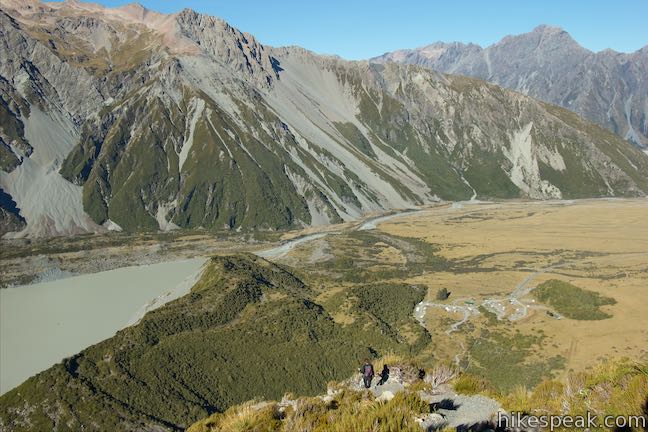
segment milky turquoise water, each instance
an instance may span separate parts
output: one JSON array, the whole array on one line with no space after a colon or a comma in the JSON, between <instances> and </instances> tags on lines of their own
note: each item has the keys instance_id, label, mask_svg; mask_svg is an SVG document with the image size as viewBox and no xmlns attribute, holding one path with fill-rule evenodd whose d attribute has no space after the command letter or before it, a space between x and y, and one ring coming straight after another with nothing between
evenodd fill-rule
<instances>
[{"instance_id":1,"label":"milky turquoise water","mask_svg":"<svg viewBox=\"0 0 648 432\"><path fill-rule=\"evenodd\" d=\"M0 394L7 392L35 374L80 351L113 335L136 317L143 306L177 286L200 270L205 259L190 260L124 268L14 288L0 289Z\"/></svg>"}]
</instances>

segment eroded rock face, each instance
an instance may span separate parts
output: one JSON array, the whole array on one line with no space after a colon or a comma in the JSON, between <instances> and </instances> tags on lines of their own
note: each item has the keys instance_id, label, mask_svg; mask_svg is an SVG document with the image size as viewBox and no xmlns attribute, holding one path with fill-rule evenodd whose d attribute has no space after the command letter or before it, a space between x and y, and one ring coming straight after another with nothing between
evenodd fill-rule
<instances>
[{"instance_id":1,"label":"eroded rock face","mask_svg":"<svg viewBox=\"0 0 648 432\"><path fill-rule=\"evenodd\" d=\"M250 33L243 33L231 26L226 22L218 18L200 14L190 9L186 9L177 15L177 30L179 34L187 38L196 44L201 54L217 59L227 64L237 73L249 75L258 86L265 87L271 84L275 80L279 78L279 70L276 59L272 57L270 50L262 45Z\"/></svg>"},{"instance_id":2,"label":"eroded rock face","mask_svg":"<svg viewBox=\"0 0 648 432\"><path fill-rule=\"evenodd\" d=\"M499 42L486 48L471 44L439 42L417 49L395 51L373 59L376 63L390 61L420 65L442 72L477 77L569 109L631 141L641 148L648 149L648 77L648 46L633 53L621 53L609 50L594 53L582 47L564 30L549 26L540 26L529 33L506 37Z\"/></svg>"},{"instance_id":3,"label":"eroded rock face","mask_svg":"<svg viewBox=\"0 0 648 432\"><path fill-rule=\"evenodd\" d=\"M237 229L254 228L273 229L333 223L388 209L402 209L442 199L529 197L534 199L645 195L648 190L648 158L621 139L561 109L480 81L403 65L345 61L295 48L269 48L219 19L187 10L168 16L135 5L113 9L82 2L47 3L0 0L0 116L0 185L15 201L28 226L17 235L48 235L121 229L132 231L186 228Z\"/></svg>"},{"instance_id":4,"label":"eroded rock face","mask_svg":"<svg viewBox=\"0 0 648 432\"><path fill-rule=\"evenodd\" d=\"M8 232L19 231L25 227L25 219L20 214L20 209L17 208L15 203L10 195L0 188L0 236L1 236Z\"/></svg>"}]
</instances>

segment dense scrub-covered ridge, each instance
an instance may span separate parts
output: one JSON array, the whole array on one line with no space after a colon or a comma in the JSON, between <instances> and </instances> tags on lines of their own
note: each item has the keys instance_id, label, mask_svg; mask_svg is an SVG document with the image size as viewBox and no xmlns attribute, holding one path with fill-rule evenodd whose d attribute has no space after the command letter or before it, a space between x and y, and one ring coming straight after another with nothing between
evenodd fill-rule
<instances>
[{"instance_id":1,"label":"dense scrub-covered ridge","mask_svg":"<svg viewBox=\"0 0 648 432\"><path fill-rule=\"evenodd\" d=\"M275 399L287 392L305 395L321 393L328 381L342 379L350 374L364 357L387 351L406 353L421 351L429 340L429 335L422 328L412 340L401 337L401 327L412 327L411 303L420 301L425 293L414 287L402 286L403 299L394 298L396 309L387 315L360 300L355 314L356 320L352 325L342 325L336 322L325 308L313 300L314 291L285 269L254 256L237 255L213 258L201 278L188 295L147 314L138 324L120 331L112 338L91 347L30 379L1 397L0 424L11 430L78 430L84 427L99 430L181 430L201 417L256 397Z\"/></svg>"}]
</instances>

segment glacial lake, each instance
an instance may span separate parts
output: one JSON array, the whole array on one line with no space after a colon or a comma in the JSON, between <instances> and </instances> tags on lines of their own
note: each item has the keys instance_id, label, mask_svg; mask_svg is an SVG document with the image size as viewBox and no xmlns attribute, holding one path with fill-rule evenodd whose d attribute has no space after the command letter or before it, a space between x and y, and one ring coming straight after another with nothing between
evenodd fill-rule
<instances>
[{"instance_id":1,"label":"glacial lake","mask_svg":"<svg viewBox=\"0 0 648 432\"><path fill-rule=\"evenodd\" d=\"M88 347L112 336L119 330L138 320L152 302L159 304L173 299L187 292L199 274L205 258L122 268L93 274L88 274L25 286L4 289L0 289L0 395L5 393L39 372Z\"/></svg>"}]
</instances>

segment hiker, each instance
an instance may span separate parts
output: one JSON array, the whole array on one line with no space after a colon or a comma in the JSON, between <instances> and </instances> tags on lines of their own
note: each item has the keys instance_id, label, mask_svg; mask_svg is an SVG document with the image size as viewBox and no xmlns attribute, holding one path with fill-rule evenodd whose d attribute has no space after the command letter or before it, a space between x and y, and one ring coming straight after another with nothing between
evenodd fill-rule
<instances>
[{"instance_id":1,"label":"hiker","mask_svg":"<svg viewBox=\"0 0 648 432\"><path fill-rule=\"evenodd\" d=\"M389 378L389 375L390 371L387 364L385 364L381 372L379 375L381 378L377 385L380 386L386 383Z\"/></svg>"},{"instance_id":2,"label":"hiker","mask_svg":"<svg viewBox=\"0 0 648 432\"><path fill-rule=\"evenodd\" d=\"M369 361L369 359L365 359L364 363L360 371L362 373L364 385L367 389L371 387L371 383L374 376L374 370L373 366Z\"/></svg>"}]
</instances>

